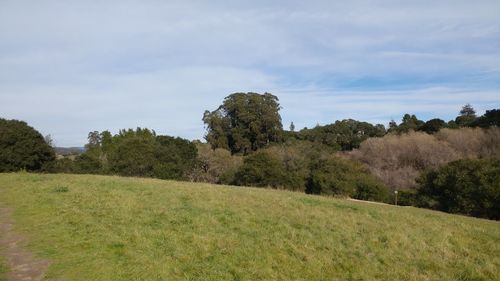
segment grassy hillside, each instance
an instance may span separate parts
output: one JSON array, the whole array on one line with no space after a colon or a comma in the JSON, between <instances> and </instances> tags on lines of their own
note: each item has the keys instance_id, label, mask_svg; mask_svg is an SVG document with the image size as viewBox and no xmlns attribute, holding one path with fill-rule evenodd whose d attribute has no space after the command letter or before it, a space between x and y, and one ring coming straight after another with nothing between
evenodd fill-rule
<instances>
[{"instance_id":1,"label":"grassy hillside","mask_svg":"<svg viewBox=\"0 0 500 281\"><path fill-rule=\"evenodd\" d=\"M420 209L353 202L281 191L145 179L79 175L47 175L19 173L15 174L0 174L0 205L12 208L16 230L26 236L30 241L27 247L39 256L53 261L48 273L48 279L60 277L67 280L500 280L500 224L496 222L441 213Z\"/></svg>"}]
</instances>

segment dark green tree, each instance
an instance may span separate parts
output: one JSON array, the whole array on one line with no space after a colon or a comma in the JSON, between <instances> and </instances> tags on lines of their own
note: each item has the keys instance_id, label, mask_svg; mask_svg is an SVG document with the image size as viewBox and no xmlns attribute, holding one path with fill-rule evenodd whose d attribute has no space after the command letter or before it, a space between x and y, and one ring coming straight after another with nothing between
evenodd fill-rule
<instances>
[{"instance_id":1,"label":"dark green tree","mask_svg":"<svg viewBox=\"0 0 500 281\"><path fill-rule=\"evenodd\" d=\"M156 136L156 145L154 153L155 159L153 169L153 176L157 178L168 179L181 179L185 177L187 172L189 172L193 169L196 162L197 153L197 149L195 145L187 140L180 138L176 138L168 136Z\"/></svg>"},{"instance_id":2,"label":"dark green tree","mask_svg":"<svg viewBox=\"0 0 500 281\"><path fill-rule=\"evenodd\" d=\"M87 152L81 154L76 157L72 166L72 171L76 173L83 174L99 174L103 173L103 164L98 155L91 153ZM62 169L56 172L64 172L64 169Z\"/></svg>"},{"instance_id":3,"label":"dark green tree","mask_svg":"<svg viewBox=\"0 0 500 281\"><path fill-rule=\"evenodd\" d=\"M17 171L23 169L30 171L37 171L41 169L43 165L49 162L54 161L55 157L55 153L52 147L48 144L40 133L23 121L0 119L0 172Z\"/></svg>"},{"instance_id":4,"label":"dark green tree","mask_svg":"<svg viewBox=\"0 0 500 281\"><path fill-rule=\"evenodd\" d=\"M233 153L241 153L246 154L250 152L266 146L271 143L281 141L283 132L281 120L279 113L280 108L277 97L268 93L263 94L251 93L234 93L224 99L223 104L215 111L205 111L203 119L207 129L206 140L211 144L212 148L222 148L230 150Z\"/></svg>"},{"instance_id":5,"label":"dark green tree","mask_svg":"<svg viewBox=\"0 0 500 281\"><path fill-rule=\"evenodd\" d=\"M438 118L434 118L436 119L432 119L424 123L419 129L419 131L423 131L429 134L432 134L439 131L442 128L446 127L446 125L445 121Z\"/></svg>"},{"instance_id":6,"label":"dark green tree","mask_svg":"<svg viewBox=\"0 0 500 281\"><path fill-rule=\"evenodd\" d=\"M368 171L358 162L347 160L337 157L332 157L327 159L322 159L314 163L311 168L311 172L307 184L306 193L351 197L364 200L381 201L387 200L388 194L387 188L377 179L370 175Z\"/></svg>"},{"instance_id":7,"label":"dark green tree","mask_svg":"<svg viewBox=\"0 0 500 281\"><path fill-rule=\"evenodd\" d=\"M478 126L483 128L494 127L500 127L500 109L495 109L491 110L487 110L485 114L476 119L474 123L473 121L473 126Z\"/></svg>"},{"instance_id":8,"label":"dark green tree","mask_svg":"<svg viewBox=\"0 0 500 281\"><path fill-rule=\"evenodd\" d=\"M154 156L155 150L155 137L150 138L138 136L128 136L123 138L113 146L113 148L108 156L109 162L109 167L112 172L120 175L129 176L136 176L151 177L154 175L153 171L153 167L157 164Z\"/></svg>"},{"instance_id":9,"label":"dark green tree","mask_svg":"<svg viewBox=\"0 0 500 281\"><path fill-rule=\"evenodd\" d=\"M500 219L500 159L481 159L477 160L469 159L464 159L452 162L435 170L432 170L422 174L418 180L419 186L417 190L417 201L420 206L439 210L452 213L456 213L493 219Z\"/></svg>"},{"instance_id":10,"label":"dark green tree","mask_svg":"<svg viewBox=\"0 0 500 281\"><path fill-rule=\"evenodd\" d=\"M197 155L197 150L195 145L187 140L168 136L157 136L155 131L144 128L121 130L114 136L108 131L104 131L100 133L96 131L89 133L88 142L85 153L77 157L74 164L74 170L78 173L107 173L129 176L153 177L165 179L181 179L187 177L188 172L194 167Z\"/></svg>"},{"instance_id":11,"label":"dark green tree","mask_svg":"<svg viewBox=\"0 0 500 281\"><path fill-rule=\"evenodd\" d=\"M333 124L329 124L324 126L317 125L314 129L305 129L300 131L300 138L314 142L318 142L338 149L347 150L351 150L359 147L359 144L370 137L380 137L386 134L385 128L382 124L372 125L372 124L351 119L344 119L346 120L337 121Z\"/></svg>"},{"instance_id":12,"label":"dark green tree","mask_svg":"<svg viewBox=\"0 0 500 281\"><path fill-rule=\"evenodd\" d=\"M234 183L232 184L246 186L269 187L277 188L280 187L284 187L286 179L283 164L280 160L269 153L265 151L259 151L250 155L245 158L243 164L236 173Z\"/></svg>"}]
</instances>

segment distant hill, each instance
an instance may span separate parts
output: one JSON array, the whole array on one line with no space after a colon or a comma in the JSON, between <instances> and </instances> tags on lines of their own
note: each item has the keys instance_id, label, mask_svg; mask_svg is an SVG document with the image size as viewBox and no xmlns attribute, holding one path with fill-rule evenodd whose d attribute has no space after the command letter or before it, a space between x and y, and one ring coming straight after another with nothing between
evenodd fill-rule
<instances>
[{"instance_id":1,"label":"distant hill","mask_svg":"<svg viewBox=\"0 0 500 281\"><path fill-rule=\"evenodd\" d=\"M54 147L56 154L61 155L65 155L63 156L70 155L80 154L82 153L86 150L85 149L84 147Z\"/></svg>"},{"instance_id":2,"label":"distant hill","mask_svg":"<svg viewBox=\"0 0 500 281\"><path fill-rule=\"evenodd\" d=\"M498 222L437 212L424 209L358 202L277 190L233 187L208 184L110 176L54 174L31 174L23 172L0 174L0 207L12 209L14 229L29 240L28 247L42 259L50 260L49 275L56 280L340 280L500 280L500 226Z\"/></svg>"}]
</instances>

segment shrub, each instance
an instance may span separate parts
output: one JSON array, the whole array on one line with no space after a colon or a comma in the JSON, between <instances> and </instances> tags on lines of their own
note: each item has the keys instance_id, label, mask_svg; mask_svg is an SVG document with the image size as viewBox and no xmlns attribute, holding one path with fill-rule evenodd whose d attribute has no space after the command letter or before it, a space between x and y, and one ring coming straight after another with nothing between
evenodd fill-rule
<instances>
[{"instance_id":1,"label":"shrub","mask_svg":"<svg viewBox=\"0 0 500 281\"><path fill-rule=\"evenodd\" d=\"M281 161L266 151L258 151L244 158L243 165L238 170L235 175L235 179L233 184L237 185L250 186L263 187L284 188L286 180L285 171Z\"/></svg>"},{"instance_id":2,"label":"shrub","mask_svg":"<svg viewBox=\"0 0 500 281\"><path fill-rule=\"evenodd\" d=\"M54 192L61 193L68 192L69 190L70 189L66 186L56 186L53 190Z\"/></svg>"},{"instance_id":3,"label":"shrub","mask_svg":"<svg viewBox=\"0 0 500 281\"><path fill-rule=\"evenodd\" d=\"M214 183L221 184L229 184L234 182L234 176L236 172L243 163L243 156L233 155L232 156L229 150L219 148L215 149L211 148L210 144L198 143L196 145L198 152L197 158L193 168L190 172L188 178L193 181Z\"/></svg>"},{"instance_id":4,"label":"shrub","mask_svg":"<svg viewBox=\"0 0 500 281\"><path fill-rule=\"evenodd\" d=\"M168 136L156 136L156 144L154 152L155 164L153 168L153 176L158 178L167 179L183 179L194 167L197 155L197 149L195 145L187 140L180 138L176 138Z\"/></svg>"},{"instance_id":5,"label":"shrub","mask_svg":"<svg viewBox=\"0 0 500 281\"><path fill-rule=\"evenodd\" d=\"M54 161L48 162L43 165L42 171L50 173L71 173L75 172L75 161L70 159L70 158L65 157L63 158L57 159Z\"/></svg>"},{"instance_id":6,"label":"shrub","mask_svg":"<svg viewBox=\"0 0 500 281\"><path fill-rule=\"evenodd\" d=\"M384 202L389 202L389 193L387 187L379 180L372 176L365 173L361 173L356 177L355 184L355 192L353 198L362 200Z\"/></svg>"},{"instance_id":7,"label":"shrub","mask_svg":"<svg viewBox=\"0 0 500 281\"><path fill-rule=\"evenodd\" d=\"M157 136L153 130L138 128L136 130L130 129L126 130L122 130L117 134L113 136L107 131L100 133L98 131L89 133L89 142L86 146L86 152L77 157L74 164L74 170L78 173L109 173L130 176L155 177L165 179L184 179L193 168L196 162L197 152L196 146L188 140L166 136Z\"/></svg>"},{"instance_id":8,"label":"shrub","mask_svg":"<svg viewBox=\"0 0 500 281\"><path fill-rule=\"evenodd\" d=\"M500 158L493 159L464 159L452 162L438 169L429 171L423 174L418 180L419 186L417 191L418 203L421 206L452 213L457 213L493 219L500 219Z\"/></svg>"},{"instance_id":9,"label":"shrub","mask_svg":"<svg viewBox=\"0 0 500 281\"><path fill-rule=\"evenodd\" d=\"M73 165L73 172L81 174L98 174L102 173L102 163L99 158L92 154L87 153L83 153L75 158Z\"/></svg>"},{"instance_id":10,"label":"shrub","mask_svg":"<svg viewBox=\"0 0 500 281\"><path fill-rule=\"evenodd\" d=\"M332 157L328 159L323 159L318 161L312 165L310 177L308 178L306 193L351 197L364 200L386 201L388 196L387 188L377 179L369 174L367 169L360 163L336 157Z\"/></svg>"},{"instance_id":11,"label":"shrub","mask_svg":"<svg viewBox=\"0 0 500 281\"><path fill-rule=\"evenodd\" d=\"M17 171L23 169L30 171L37 171L41 170L43 165L54 160L55 158L55 154L53 148L48 145L42 135L33 128L29 126L24 122L16 120L8 120L0 118L0 172L4 172Z\"/></svg>"},{"instance_id":12,"label":"shrub","mask_svg":"<svg viewBox=\"0 0 500 281\"><path fill-rule=\"evenodd\" d=\"M329 146L318 143L314 143L309 141L302 141L292 140L282 144L277 144L266 149L266 152L270 154L281 162L283 166L285 175L285 179L283 180L283 184L286 189L297 191L305 191L308 177L310 173L311 163L316 161L330 157L335 151L335 149Z\"/></svg>"}]
</instances>

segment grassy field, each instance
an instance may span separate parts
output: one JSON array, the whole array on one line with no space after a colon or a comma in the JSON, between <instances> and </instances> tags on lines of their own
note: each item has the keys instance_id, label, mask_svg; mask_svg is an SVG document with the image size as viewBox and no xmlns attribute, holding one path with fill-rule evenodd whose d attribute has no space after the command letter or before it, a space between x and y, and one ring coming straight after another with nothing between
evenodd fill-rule
<instances>
[{"instance_id":1,"label":"grassy field","mask_svg":"<svg viewBox=\"0 0 500 281\"><path fill-rule=\"evenodd\" d=\"M0 174L0 205L11 208L16 230L30 240L26 247L38 256L52 261L46 278L69 280L500 280L500 226L498 222L446 214L420 209L353 202L283 191L145 179L81 175L50 175L17 173L13 174Z\"/></svg>"}]
</instances>

